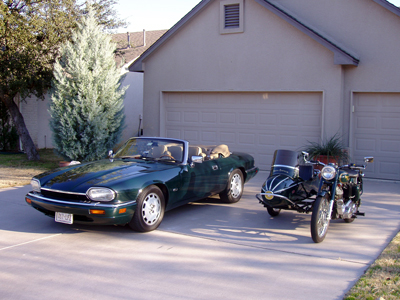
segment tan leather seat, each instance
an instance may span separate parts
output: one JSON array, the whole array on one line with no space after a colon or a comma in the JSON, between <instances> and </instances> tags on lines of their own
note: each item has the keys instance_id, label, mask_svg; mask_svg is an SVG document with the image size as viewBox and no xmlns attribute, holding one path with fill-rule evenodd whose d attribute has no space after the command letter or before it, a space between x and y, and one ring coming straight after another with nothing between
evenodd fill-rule
<instances>
[{"instance_id":1,"label":"tan leather seat","mask_svg":"<svg viewBox=\"0 0 400 300\"><path fill-rule=\"evenodd\" d=\"M167 150L165 146L163 145L161 146L156 146L152 148L149 152L149 157L154 158L158 158L165 154L166 150Z\"/></svg>"},{"instance_id":2,"label":"tan leather seat","mask_svg":"<svg viewBox=\"0 0 400 300\"><path fill-rule=\"evenodd\" d=\"M212 149L210 155L210 159L215 159L220 157L220 155L223 157L229 157L230 155L229 149L227 145L223 144L221 144Z\"/></svg>"}]
</instances>

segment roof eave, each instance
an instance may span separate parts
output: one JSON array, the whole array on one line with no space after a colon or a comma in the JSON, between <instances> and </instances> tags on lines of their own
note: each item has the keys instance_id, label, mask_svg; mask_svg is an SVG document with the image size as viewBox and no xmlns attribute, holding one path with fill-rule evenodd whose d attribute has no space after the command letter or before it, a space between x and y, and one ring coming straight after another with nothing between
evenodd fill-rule
<instances>
[{"instance_id":1,"label":"roof eave","mask_svg":"<svg viewBox=\"0 0 400 300\"><path fill-rule=\"evenodd\" d=\"M400 17L400 8L385 0L373 0L373 1L387 9L393 13Z\"/></svg>"},{"instance_id":2,"label":"roof eave","mask_svg":"<svg viewBox=\"0 0 400 300\"><path fill-rule=\"evenodd\" d=\"M254 0L257 2L301 31L325 47L334 53L334 64L339 65L351 65L358 66L360 60L356 54L342 46L331 38L315 29L296 18L291 14L289 14L286 10L274 3L268 0Z\"/></svg>"}]
</instances>

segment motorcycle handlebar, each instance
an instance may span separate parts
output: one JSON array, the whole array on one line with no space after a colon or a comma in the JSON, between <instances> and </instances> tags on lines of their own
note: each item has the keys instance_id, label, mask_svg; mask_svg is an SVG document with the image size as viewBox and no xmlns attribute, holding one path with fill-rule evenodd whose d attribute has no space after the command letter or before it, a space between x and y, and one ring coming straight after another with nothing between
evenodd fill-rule
<instances>
[{"instance_id":1,"label":"motorcycle handlebar","mask_svg":"<svg viewBox=\"0 0 400 300\"><path fill-rule=\"evenodd\" d=\"M366 169L366 165L361 165L351 164L347 164L349 165L343 165L338 167L341 168L347 168L359 170ZM321 162L317 160L318 161L312 160L311 160L307 162L318 165L326 166L326 164Z\"/></svg>"},{"instance_id":2,"label":"motorcycle handlebar","mask_svg":"<svg viewBox=\"0 0 400 300\"><path fill-rule=\"evenodd\" d=\"M357 169L359 170L367 168L366 167L366 165L358 165L354 164L350 164L348 165L344 165L340 167L343 168Z\"/></svg>"}]
</instances>

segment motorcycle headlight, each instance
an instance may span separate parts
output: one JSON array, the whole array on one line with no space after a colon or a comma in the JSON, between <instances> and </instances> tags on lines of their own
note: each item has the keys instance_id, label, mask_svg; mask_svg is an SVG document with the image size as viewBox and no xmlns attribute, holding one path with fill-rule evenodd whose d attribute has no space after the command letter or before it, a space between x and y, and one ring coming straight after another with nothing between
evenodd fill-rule
<instances>
[{"instance_id":1,"label":"motorcycle headlight","mask_svg":"<svg viewBox=\"0 0 400 300\"><path fill-rule=\"evenodd\" d=\"M326 180L332 180L336 175L336 169L331 166L326 166L322 169L321 174L321 176Z\"/></svg>"},{"instance_id":2,"label":"motorcycle headlight","mask_svg":"<svg viewBox=\"0 0 400 300\"><path fill-rule=\"evenodd\" d=\"M41 185L39 180L34 178L33 178L30 183L34 192L36 192L40 193L41 191Z\"/></svg>"},{"instance_id":3,"label":"motorcycle headlight","mask_svg":"<svg viewBox=\"0 0 400 300\"><path fill-rule=\"evenodd\" d=\"M91 188L86 192L87 196L90 200L95 201L106 202L111 201L115 199L116 193L112 190L108 188L100 188L94 187L96 188Z\"/></svg>"}]
</instances>

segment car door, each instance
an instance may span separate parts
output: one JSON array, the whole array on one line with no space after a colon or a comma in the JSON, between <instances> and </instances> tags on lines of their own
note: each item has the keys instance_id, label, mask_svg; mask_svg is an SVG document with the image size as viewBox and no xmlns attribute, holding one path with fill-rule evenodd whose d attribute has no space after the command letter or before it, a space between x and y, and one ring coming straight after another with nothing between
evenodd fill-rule
<instances>
[{"instance_id":1,"label":"car door","mask_svg":"<svg viewBox=\"0 0 400 300\"><path fill-rule=\"evenodd\" d=\"M207 160L200 163L194 163L188 166L182 170L181 175L182 181L181 192L183 192L182 197L182 201L188 202L204 198L221 191L221 185L222 181L220 180L221 172L217 158L214 160Z\"/></svg>"}]
</instances>

